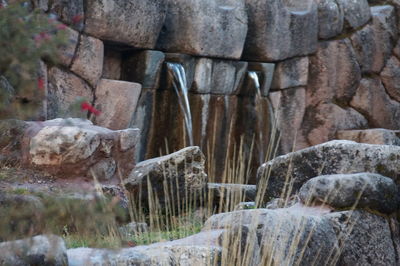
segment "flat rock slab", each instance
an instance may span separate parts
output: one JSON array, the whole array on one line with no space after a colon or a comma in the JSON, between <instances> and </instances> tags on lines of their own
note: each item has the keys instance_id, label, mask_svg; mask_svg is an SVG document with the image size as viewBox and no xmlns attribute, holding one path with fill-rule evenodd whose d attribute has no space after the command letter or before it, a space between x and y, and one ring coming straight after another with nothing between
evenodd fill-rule
<instances>
[{"instance_id":1,"label":"flat rock slab","mask_svg":"<svg viewBox=\"0 0 400 266\"><path fill-rule=\"evenodd\" d=\"M363 144L349 141L331 141L319 145L308 148L282 156L276 158L262 165L258 171L258 193L264 194L266 202L270 198L279 198L283 195L290 195L296 193L305 182L314 177L322 175L339 174L347 174L365 172L377 173L392 178L398 185L399 181L400 165L400 147L396 146ZM268 184L265 184L268 176Z\"/></svg>"},{"instance_id":2,"label":"flat rock slab","mask_svg":"<svg viewBox=\"0 0 400 266\"><path fill-rule=\"evenodd\" d=\"M304 184L299 191L299 196L302 202L308 205L319 204L326 204L336 209L351 208L365 208L375 210L382 213L390 214L397 210L399 203L398 188L392 179L377 174L367 173L360 173L358 174L343 174L319 176L311 179Z\"/></svg>"}]
</instances>

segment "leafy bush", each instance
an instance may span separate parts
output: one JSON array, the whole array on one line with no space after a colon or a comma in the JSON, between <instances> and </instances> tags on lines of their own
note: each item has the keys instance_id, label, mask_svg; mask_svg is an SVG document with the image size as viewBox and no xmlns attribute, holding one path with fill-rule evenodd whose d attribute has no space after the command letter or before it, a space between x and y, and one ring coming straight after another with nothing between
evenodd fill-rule
<instances>
[{"instance_id":1,"label":"leafy bush","mask_svg":"<svg viewBox=\"0 0 400 266\"><path fill-rule=\"evenodd\" d=\"M53 14L47 15L37 9L32 9L27 1L16 0L7 5L0 0L0 119L7 117L19 116L21 118L28 118L31 113L36 110L45 96L45 87L43 75L40 70L40 63L42 59L52 62L56 61L58 49L62 46L66 44L66 37L64 33L65 25L58 22Z\"/></svg>"}]
</instances>

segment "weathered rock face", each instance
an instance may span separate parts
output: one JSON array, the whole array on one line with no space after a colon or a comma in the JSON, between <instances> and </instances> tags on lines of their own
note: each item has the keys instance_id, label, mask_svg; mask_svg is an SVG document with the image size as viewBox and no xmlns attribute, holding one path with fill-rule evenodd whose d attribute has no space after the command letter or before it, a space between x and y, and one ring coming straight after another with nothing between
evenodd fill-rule
<instances>
[{"instance_id":1,"label":"weathered rock face","mask_svg":"<svg viewBox=\"0 0 400 266\"><path fill-rule=\"evenodd\" d=\"M336 0L320 0L318 4L318 18L319 32L318 36L322 39L328 39L334 37L338 35L342 32L344 24L344 14L343 10L339 5Z\"/></svg>"},{"instance_id":2,"label":"weathered rock face","mask_svg":"<svg viewBox=\"0 0 400 266\"><path fill-rule=\"evenodd\" d=\"M306 86L308 82L309 57L301 57L299 58L289 59L284 61L277 64L275 69L274 78L272 84L272 89L284 89L296 87Z\"/></svg>"},{"instance_id":3,"label":"weathered rock face","mask_svg":"<svg viewBox=\"0 0 400 266\"><path fill-rule=\"evenodd\" d=\"M326 143L278 157L260 167L258 173L258 193L265 193L265 198L279 198L283 192L284 195L296 193L305 182L311 178L321 175L338 174L345 174L365 172L377 173L392 178L397 185L400 171L398 166L399 154L400 149L396 146L361 144L348 141L331 141ZM270 171L268 184L265 183L269 171Z\"/></svg>"},{"instance_id":4,"label":"weathered rock face","mask_svg":"<svg viewBox=\"0 0 400 266\"><path fill-rule=\"evenodd\" d=\"M157 0L133 2L121 0L116 1L112 0L90 0L85 4L89 7L86 11L85 16L85 27L84 31L88 34L103 40L113 41L130 45L139 48L147 48L152 49L155 45L163 23L165 18L165 6L161 0Z\"/></svg>"},{"instance_id":5,"label":"weathered rock face","mask_svg":"<svg viewBox=\"0 0 400 266\"><path fill-rule=\"evenodd\" d=\"M391 55L394 43L393 39L394 39L397 33L395 11L392 6L380 6L378 7L372 7L372 11L373 19L371 24L353 34L351 40L359 63L362 71L365 73L379 73L383 68Z\"/></svg>"},{"instance_id":6,"label":"weathered rock face","mask_svg":"<svg viewBox=\"0 0 400 266\"><path fill-rule=\"evenodd\" d=\"M346 27L353 30L358 28L362 26L367 23L371 16L370 6L369 8L368 0L358 0L352 1L342 0L338 0L337 2L342 9L344 13L344 15L345 27Z\"/></svg>"},{"instance_id":7,"label":"weathered rock face","mask_svg":"<svg viewBox=\"0 0 400 266\"><path fill-rule=\"evenodd\" d=\"M319 203L326 204L336 209L351 208L368 208L386 214L390 214L397 210L399 205L399 199L397 186L392 179L377 174L365 173L357 174L345 174L318 176L307 181L301 188L299 192L299 196L302 202L308 205Z\"/></svg>"},{"instance_id":8,"label":"weathered rock face","mask_svg":"<svg viewBox=\"0 0 400 266\"><path fill-rule=\"evenodd\" d=\"M363 211L357 211L335 212L326 216L332 221L339 240L342 251L338 259L338 265L394 265L398 264L392 238L393 239L399 238L396 236L392 237L391 230L388 222L385 218Z\"/></svg>"},{"instance_id":9,"label":"weathered rock face","mask_svg":"<svg viewBox=\"0 0 400 266\"><path fill-rule=\"evenodd\" d=\"M72 64L71 69L72 71L86 80L92 87L96 87L97 84L102 74L103 69L104 51L104 47L103 42L99 40L89 36L81 35L79 44L77 52Z\"/></svg>"},{"instance_id":10,"label":"weathered rock face","mask_svg":"<svg viewBox=\"0 0 400 266\"><path fill-rule=\"evenodd\" d=\"M364 78L361 82L360 86L357 91L350 104L354 108L364 115L368 120L370 126L379 128L396 129L400 129L400 103L390 98L381 82L378 78Z\"/></svg>"},{"instance_id":11,"label":"weathered rock face","mask_svg":"<svg viewBox=\"0 0 400 266\"><path fill-rule=\"evenodd\" d=\"M226 0L215 1L209 0L202 1L190 0L167 0L168 10L164 26L157 44L158 49L170 52L176 52L210 57L231 58L239 59L241 57L247 31L247 16L244 3L244 0L236 0L238 1Z\"/></svg>"},{"instance_id":12,"label":"weathered rock face","mask_svg":"<svg viewBox=\"0 0 400 266\"><path fill-rule=\"evenodd\" d=\"M48 77L49 83L47 101L48 101L47 110L47 117L50 119L60 117L75 117L86 118L87 113L77 109L75 105L79 105L80 101L84 100L88 102L93 102L94 94L90 86L83 80L74 74L56 67L52 67L49 71Z\"/></svg>"},{"instance_id":13,"label":"weathered rock face","mask_svg":"<svg viewBox=\"0 0 400 266\"><path fill-rule=\"evenodd\" d=\"M141 85L137 83L105 79L101 79L96 89L96 100L95 107L102 112L93 118L95 124L101 126L116 130L128 128L139 99L141 91Z\"/></svg>"},{"instance_id":14,"label":"weathered rock face","mask_svg":"<svg viewBox=\"0 0 400 266\"><path fill-rule=\"evenodd\" d=\"M21 129L21 123L2 123L6 127L4 132L21 132L23 137L17 137L14 146L19 150L15 150L21 154L19 159L24 166L38 168L60 177L81 177L94 175L101 180L109 180L115 176L119 171L125 177L131 171L134 165L134 152L139 133L137 129L129 129L121 131L114 131L104 128L93 126L90 121L77 119L56 119L38 123L34 122L28 122ZM5 146L1 151L6 160L10 153ZM7 141L7 133L4 136L4 140Z\"/></svg>"},{"instance_id":15,"label":"weathered rock face","mask_svg":"<svg viewBox=\"0 0 400 266\"><path fill-rule=\"evenodd\" d=\"M381 78L387 92L392 98L399 102L400 102L400 61L394 56L392 56L388 61L385 67L381 73Z\"/></svg>"},{"instance_id":16,"label":"weathered rock face","mask_svg":"<svg viewBox=\"0 0 400 266\"><path fill-rule=\"evenodd\" d=\"M396 131L383 129L369 129L367 130L345 130L337 132L337 138L343 140L348 140L357 142L362 143L374 144L385 145L393 145L400 146L400 131Z\"/></svg>"},{"instance_id":17,"label":"weathered rock face","mask_svg":"<svg viewBox=\"0 0 400 266\"><path fill-rule=\"evenodd\" d=\"M67 251L63 240L59 237L52 235L42 235L27 239L0 243L0 248L2 252L0 254L0 265L44 265L67 266L68 264Z\"/></svg>"},{"instance_id":18,"label":"weathered rock face","mask_svg":"<svg viewBox=\"0 0 400 266\"><path fill-rule=\"evenodd\" d=\"M317 7L314 1L282 1L246 0L246 6L248 11L249 21L249 30L246 41L243 55L247 60L262 61L277 61L292 57L314 53L317 47L318 29L318 18Z\"/></svg>"},{"instance_id":19,"label":"weathered rock face","mask_svg":"<svg viewBox=\"0 0 400 266\"><path fill-rule=\"evenodd\" d=\"M204 171L204 167L205 159L199 147L189 147L177 152L161 157L156 158L138 163L124 182L124 185L133 196L143 200L144 204L148 204L156 196L160 204L170 206L180 204L171 200L179 196L183 203L188 196L192 200L196 200L201 194L205 193L207 186L207 175ZM165 196L165 191L170 192ZM151 192L148 191L151 186Z\"/></svg>"}]
</instances>

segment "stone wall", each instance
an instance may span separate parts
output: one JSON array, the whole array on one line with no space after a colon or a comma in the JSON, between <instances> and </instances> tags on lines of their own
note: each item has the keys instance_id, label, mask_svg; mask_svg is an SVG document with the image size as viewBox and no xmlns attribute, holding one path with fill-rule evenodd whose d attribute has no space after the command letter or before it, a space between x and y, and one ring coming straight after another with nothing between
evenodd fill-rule
<instances>
[{"instance_id":1,"label":"stone wall","mask_svg":"<svg viewBox=\"0 0 400 266\"><path fill-rule=\"evenodd\" d=\"M255 166L264 160L271 133L276 126L281 133L280 154L335 139L338 131L373 128L400 129L400 83L399 2L395 0L295 0L159 0L137 1L115 0L92 0L54 1L36 0L32 1L45 11L57 14L60 20L68 25L69 45L62 51L59 66L50 66L43 72L48 82L47 119L64 115L77 97L83 97L103 112L93 119L96 124L119 130L134 125L142 129L141 144L138 150L138 158L142 160L182 148L186 142L183 116L166 70L165 62L181 62L186 69L193 119L195 144L200 146L208 158L214 157L211 175L222 176L226 159L233 154L243 135L244 153L248 154L254 138L253 160ZM247 71L258 71L261 82L261 98L256 98L254 87L248 77Z\"/></svg>"}]
</instances>

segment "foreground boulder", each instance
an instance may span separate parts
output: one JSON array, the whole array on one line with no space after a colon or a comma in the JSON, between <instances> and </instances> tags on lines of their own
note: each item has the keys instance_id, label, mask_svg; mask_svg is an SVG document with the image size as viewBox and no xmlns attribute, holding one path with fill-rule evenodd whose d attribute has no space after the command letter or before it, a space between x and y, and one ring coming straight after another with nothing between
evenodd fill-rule
<instances>
[{"instance_id":1,"label":"foreground boulder","mask_svg":"<svg viewBox=\"0 0 400 266\"><path fill-rule=\"evenodd\" d=\"M168 206L180 204L172 199L180 199L183 201L189 197L189 200L195 200L205 193L207 186L207 175L205 172L205 159L199 147L187 147L177 152L161 157L155 158L138 163L129 176L124 182L125 186L132 195L141 197L142 201L147 204L157 198L161 205L167 204ZM169 191L166 196L165 191Z\"/></svg>"},{"instance_id":2,"label":"foreground boulder","mask_svg":"<svg viewBox=\"0 0 400 266\"><path fill-rule=\"evenodd\" d=\"M323 203L337 209L348 208L368 208L386 214L390 214L396 211L399 205L398 187L392 179L377 174L367 173L362 173L358 174L343 174L319 176L311 179L304 184L300 189L299 196L302 202L306 204L314 204Z\"/></svg>"},{"instance_id":3,"label":"foreground boulder","mask_svg":"<svg viewBox=\"0 0 400 266\"><path fill-rule=\"evenodd\" d=\"M139 133L138 129L130 129L115 131L93 125L90 121L79 119L56 119L43 122L1 121L0 126L4 130L0 137L0 154L3 160L29 168L36 168L55 176L64 178L79 177L94 177L101 181L106 181L115 178L119 180L117 173L127 176L134 167L134 152Z\"/></svg>"},{"instance_id":4,"label":"foreground boulder","mask_svg":"<svg viewBox=\"0 0 400 266\"><path fill-rule=\"evenodd\" d=\"M393 179L395 183L399 183L400 165L400 147L396 146L362 144L349 141L332 141L281 156L276 158L262 165L258 171L258 193L265 199L283 197L288 196L297 192L303 184L311 178L321 175L358 173L365 172L377 173Z\"/></svg>"},{"instance_id":5,"label":"foreground boulder","mask_svg":"<svg viewBox=\"0 0 400 266\"><path fill-rule=\"evenodd\" d=\"M64 241L59 237L52 235L44 236L46 235L41 235L32 238L14 241L0 243L0 265L17 265L21 266L38 265L45 265L64 266L68 265L68 261Z\"/></svg>"}]
</instances>

